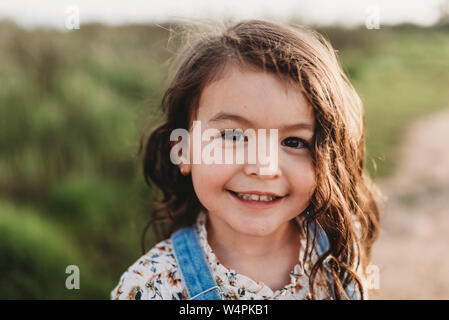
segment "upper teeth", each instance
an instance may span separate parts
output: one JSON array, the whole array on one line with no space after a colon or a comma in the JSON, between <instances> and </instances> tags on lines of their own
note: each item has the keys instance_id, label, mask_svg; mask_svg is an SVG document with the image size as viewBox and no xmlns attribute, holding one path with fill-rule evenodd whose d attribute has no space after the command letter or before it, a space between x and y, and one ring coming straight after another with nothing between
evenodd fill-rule
<instances>
[{"instance_id":1,"label":"upper teeth","mask_svg":"<svg viewBox=\"0 0 449 320\"><path fill-rule=\"evenodd\" d=\"M248 194L244 194L236 192L237 195L242 198L246 200L263 201L271 201L277 198L275 196L267 195Z\"/></svg>"}]
</instances>

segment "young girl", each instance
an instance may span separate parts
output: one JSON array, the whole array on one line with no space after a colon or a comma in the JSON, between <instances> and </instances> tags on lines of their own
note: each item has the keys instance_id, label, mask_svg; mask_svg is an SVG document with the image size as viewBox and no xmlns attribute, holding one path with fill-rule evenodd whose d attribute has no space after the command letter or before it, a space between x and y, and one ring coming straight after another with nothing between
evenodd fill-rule
<instances>
[{"instance_id":1,"label":"young girl","mask_svg":"<svg viewBox=\"0 0 449 320\"><path fill-rule=\"evenodd\" d=\"M153 219L167 218L155 231L163 231L156 245L133 264L123 275L110 297L115 299L365 299L367 292L365 269L370 262L370 250L378 232L379 210L373 194L374 188L364 170L364 127L362 103L340 67L331 45L317 33L303 28L260 20L248 20L212 31L199 33L182 51L182 59L162 102L166 117L165 121L152 132L143 149L144 179L162 191L163 197L157 204ZM189 134L189 147L194 145L193 122L201 123L201 132L213 128L220 132L216 139L228 142L222 149L247 150L247 129L263 129L278 129L276 169L263 173L261 169L268 166L259 161L239 163L210 163L186 161L174 165L170 153L179 141L171 141L171 133L176 129L185 129ZM231 140L224 130L234 130ZM188 148L192 160L193 148Z\"/></svg>"}]
</instances>

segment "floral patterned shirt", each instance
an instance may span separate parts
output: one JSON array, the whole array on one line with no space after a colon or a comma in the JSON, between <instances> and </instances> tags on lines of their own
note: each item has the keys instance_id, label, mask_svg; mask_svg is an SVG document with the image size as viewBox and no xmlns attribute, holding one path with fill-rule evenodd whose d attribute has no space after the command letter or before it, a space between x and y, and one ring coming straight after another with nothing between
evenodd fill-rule
<instances>
[{"instance_id":1,"label":"floral patterned shirt","mask_svg":"<svg viewBox=\"0 0 449 320\"><path fill-rule=\"evenodd\" d=\"M111 292L111 299L118 300L177 300L188 299L187 291L181 278L180 271L173 250L172 242L170 238L158 243L132 265L128 269L121 277L118 284ZM214 253L207 240L206 220L208 215L204 212L200 212L195 225L199 235L200 242L216 281L221 291L224 300L262 300L266 299L273 300L295 300L310 299L308 275L313 264L310 260L303 266L303 256L306 240L302 238L298 262L290 273L290 282L281 289L274 291L262 282L258 282L221 264ZM317 299L328 299L327 295L324 290L317 287L316 292ZM318 259L315 252L312 256L312 260ZM295 218L299 224L300 218ZM362 277L359 269L358 274Z\"/></svg>"}]
</instances>

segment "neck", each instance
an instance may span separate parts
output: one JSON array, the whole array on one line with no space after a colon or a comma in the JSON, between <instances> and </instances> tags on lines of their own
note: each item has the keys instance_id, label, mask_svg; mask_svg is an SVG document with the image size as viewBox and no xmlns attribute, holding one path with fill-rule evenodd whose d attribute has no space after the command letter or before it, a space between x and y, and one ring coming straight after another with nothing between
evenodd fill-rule
<instances>
[{"instance_id":1,"label":"neck","mask_svg":"<svg viewBox=\"0 0 449 320\"><path fill-rule=\"evenodd\" d=\"M285 254L293 254L296 261L297 260L299 251L300 241L300 233L296 221L292 220L287 222L270 234L263 236L257 236L242 234L237 232L220 220L212 216L208 215L206 225L209 244L220 261L231 268L238 261L244 261L249 264L255 264L268 261L273 261L280 258L285 259Z\"/></svg>"}]
</instances>

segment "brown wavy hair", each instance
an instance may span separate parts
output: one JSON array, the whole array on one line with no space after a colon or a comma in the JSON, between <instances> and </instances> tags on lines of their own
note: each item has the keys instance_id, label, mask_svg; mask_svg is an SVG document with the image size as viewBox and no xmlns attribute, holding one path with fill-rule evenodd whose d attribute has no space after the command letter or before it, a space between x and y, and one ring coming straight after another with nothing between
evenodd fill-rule
<instances>
[{"instance_id":1,"label":"brown wavy hair","mask_svg":"<svg viewBox=\"0 0 449 320\"><path fill-rule=\"evenodd\" d=\"M303 93L313 108L317 124L312 149L317 185L311 200L303 225L307 233L306 257L310 257L315 244L316 232L310 232L309 228L314 221L323 229L329 240L329 248L313 265L309 279L312 299L316 299L315 287L323 284L317 277L318 273L323 280L329 296L336 299L349 298L344 289L353 281L363 298L363 284L355 271L360 265L365 267L370 263L371 247L378 234L380 214L376 196L377 190L364 169L365 135L364 112L362 102L340 66L334 50L329 42L317 32L300 26L262 20L246 20L238 22L200 23L183 27L177 34L181 34L184 44L176 58L174 75L162 99L163 122L150 130L148 136L142 135L138 153L141 157L145 181L155 193L152 217L144 229L142 237L142 250L145 254L144 238L147 230L152 224L157 240L163 240L180 227L193 224L200 210L205 209L195 194L191 177L180 174L179 168L170 161L170 133L179 127L189 130L198 110L199 98L204 86L223 75L226 66L233 65L271 72L296 85Z\"/></svg>"}]
</instances>

